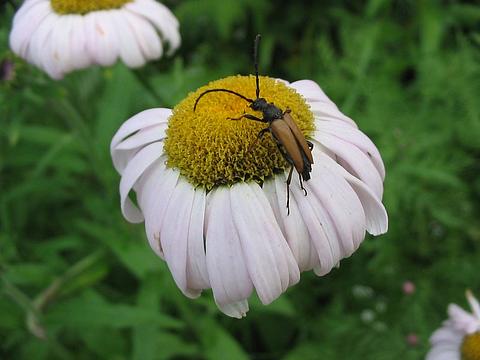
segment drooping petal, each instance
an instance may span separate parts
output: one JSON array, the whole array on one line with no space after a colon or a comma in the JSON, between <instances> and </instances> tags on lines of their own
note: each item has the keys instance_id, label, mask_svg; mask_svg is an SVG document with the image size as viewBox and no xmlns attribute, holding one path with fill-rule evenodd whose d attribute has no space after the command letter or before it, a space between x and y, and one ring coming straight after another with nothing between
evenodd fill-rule
<instances>
[{"instance_id":1,"label":"drooping petal","mask_svg":"<svg viewBox=\"0 0 480 360\"><path fill-rule=\"evenodd\" d=\"M381 199L383 194L383 182L380 174L375 167L370 159L357 147L341 139L320 131L316 131L314 136L316 140L328 149L333 152L335 156L344 168L353 175L356 176L369 186L378 198Z\"/></svg>"},{"instance_id":2,"label":"drooping petal","mask_svg":"<svg viewBox=\"0 0 480 360\"><path fill-rule=\"evenodd\" d=\"M379 235L385 233L388 228L388 217L384 206L371 189L360 180L346 171L343 167L321 151L319 151L320 144L316 142L316 146L314 149L314 158L323 163L323 165L327 166L334 172L336 172L345 179L356 193L363 207L366 219L366 230L373 235Z\"/></svg>"},{"instance_id":3,"label":"drooping petal","mask_svg":"<svg viewBox=\"0 0 480 360\"><path fill-rule=\"evenodd\" d=\"M261 188L256 184L237 183L231 187L230 194L232 213L235 226L239 235L249 274L256 289L258 295L263 304L267 304L273 301L289 286L299 281L299 271L298 266L276 221L272 210Z\"/></svg>"},{"instance_id":4,"label":"drooping petal","mask_svg":"<svg viewBox=\"0 0 480 360\"><path fill-rule=\"evenodd\" d=\"M310 107L310 109L316 118L320 118L324 117L327 119L335 119L339 120L352 127L357 128L359 127L356 124L352 119L345 115L337 108L335 104L323 101L309 101L307 102Z\"/></svg>"},{"instance_id":5,"label":"drooping petal","mask_svg":"<svg viewBox=\"0 0 480 360\"><path fill-rule=\"evenodd\" d=\"M277 174L275 177L264 182L263 189L268 199L279 225L298 264L300 271L304 271L312 269L314 265L312 265L311 242L309 234L301 213L293 196L289 199L290 215L287 211L287 201L286 190L287 192L286 178L284 174ZM318 262L318 256L316 256L316 251L313 251L313 256L317 261L313 260L314 263Z\"/></svg>"},{"instance_id":6,"label":"drooping petal","mask_svg":"<svg viewBox=\"0 0 480 360\"><path fill-rule=\"evenodd\" d=\"M205 221L206 252L207 266L210 281L214 297L216 302L222 310L228 315L240 318L246 313L244 300L249 297L253 289L252 281L248 272L239 236L237 231L233 222L231 205L229 195L229 190L225 187L219 187L209 193L207 201L207 213Z\"/></svg>"},{"instance_id":7,"label":"drooping petal","mask_svg":"<svg viewBox=\"0 0 480 360\"><path fill-rule=\"evenodd\" d=\"M127 220L133 223L143 222L144 218L141 212L133 203L128 196L130 191L140 177L150 165L162 155L163 149L163 143L153 143L141 149L130 161L124 170L120 183L121 207L122 213Z\"/></svg>"},{"instance_id":8,"label":"drooping petal","mask_svg":"<svg viewBox=\"0 0 480 360\"><path fill-rule=\"evenodd\" d=\"M200 295L201 290L193 290L188 287L187 272L188 237L191 214L195 195L195 190L187 181L180 177L174 189L166 210L160 234L160 239L166 261L174 279L180 290L187 296L194 299Z\"/></svg>"}]
</instances>

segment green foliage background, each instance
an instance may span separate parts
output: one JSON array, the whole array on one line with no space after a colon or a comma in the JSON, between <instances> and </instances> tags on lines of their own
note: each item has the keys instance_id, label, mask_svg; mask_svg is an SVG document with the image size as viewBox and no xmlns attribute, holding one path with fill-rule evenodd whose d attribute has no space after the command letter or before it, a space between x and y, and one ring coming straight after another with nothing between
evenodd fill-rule
<instances>
[{"instance_id":1,"label":"green foliage background","mask_svg":"<svg viewBox=\"0 0 480 360\"><path fill-rule=\"evenodd\" d=\"M350 1L176 0L164 1L180 19L183 44L178 53L133 72L120 64L108 69L95 68L75 73L56 83L8 52L8 35L14 10L5 4L0 15L0 59L14 59L16 79L0 84L0 357L7 359L325 359L422 359L429 348L428 337L442 322L449 301L465 306L464 290L470 288L480 296L480 6L476 1L391 0ZM113 171L108 148L113 132L130 116L149 107L170 107L202 84L229 74L252 72L251 41L257 32L263 33L260 72L293 81L304 78L316 80L345 113L351 116L379 147L386 164L385 202L390 218L390 231L384 236L367 239L356 254L342 262L341 267L322 279L305 272L300 283L267 308L253 298L248 318L238 321L218 313L209 291L196 301L184 298L174 284L165 264L149 250L142 225L130 225L120 216L118 188L119 176ZM414 281L417 290L410 296L401 291L405 280ZM418 335L418 345L410 345L405 338L410 334Z\"/></svg>"}]
</instances>

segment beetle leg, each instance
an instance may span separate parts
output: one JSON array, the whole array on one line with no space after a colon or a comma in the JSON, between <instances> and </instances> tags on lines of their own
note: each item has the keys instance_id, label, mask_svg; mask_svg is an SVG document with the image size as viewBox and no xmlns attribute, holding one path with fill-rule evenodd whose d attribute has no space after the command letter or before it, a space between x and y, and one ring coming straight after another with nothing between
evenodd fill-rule
<instances>
[{"instance_id":1,"label":"beetle leg","mask_svg":"<svg viewBox=\"0 0 480 360\"><path fill-rule=\"evenodd\" d=\"M289 187L291 182L293 171L294 166L292 164L291 166L288 177L287 178L286 184L287 186L287 201L286 205L287 209L287 215L289 215L290 211L289 204L290 198L290 194Z\"/></svg>"},{"instance_id":2,"label":"beetle leg","mask_svg":"<svg viewBox=\"0 0 480 360\"><path fill-rule=\"evenodd\" d=\"M271 126L267 127L259 131L259 133L257 135L257 140L260 139L262 139L266 132L271 132L271 128L270 127Z\"/></svg>"},{"instance_id":3,"label":"beetle leg","mask_svg":"<svg viewBox=\"0 0 480 360\"><path fill-rule=\"evenodd\" d=\"M301 174L299 172L298 176L299 174L299 181L301 189L304 191L304 195L307 196L307 190L304 188L303 183L303 179Z\"/></svg>"},{"instance_id":4,"label":"beetle leg","mask_svg":"<svg viewBox=\"0 0 480 360\"><path fill-rule=\"evenodd\" d=\"M306 141L308 146L310 150L313 150L314 146L314 145L311 141L307 140Z\"/></svg>"},{"instance_id":5,"label":"beetle leg","mask_svg":"<svg viewBox=\"0 0 480 360\"><path fill-rule=\"evenodd\" d=\"M226 119L231 120L241 120L242 118L246 118L248 119L257 121L265 123L267 122L269 122L263 119L250 114L243 114L242 116L235 118L229 117Z\"/></svg>"}]
</instances>

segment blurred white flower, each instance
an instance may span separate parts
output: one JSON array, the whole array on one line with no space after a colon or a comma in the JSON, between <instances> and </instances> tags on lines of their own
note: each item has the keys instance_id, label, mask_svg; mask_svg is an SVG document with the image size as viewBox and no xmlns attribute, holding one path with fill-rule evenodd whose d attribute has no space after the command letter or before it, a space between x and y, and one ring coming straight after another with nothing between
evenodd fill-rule
<instances>
[{"instance_id":1,"label":"blurred white flower","mask_svg":"<svg viewBox=\"0 0 480 360\"><path fill-rule=\"evenodd\" d=\"M449 318L444 322L443 326L434 332L430 339L431 349L427 355L426 360L480 360L480 304L469 290L466 295L472 311L472 313L467 312L455 304L449 304L448 311Z\"/></svg>"},{"instance_id":2,"label":"blurred white flower","mask_svg":"<svg viewBox=\"0 0 480 360\"><path fill-rule=\"evenodd\" d=\"M96 64L106 66L114 64L119 57L128 67L139 67L144 65L147 61L160 58L164 51L162 41L168 44L170 53L177 49L181 41L178 21L168 8L154 0L106 0L88 1L66 0L26 0L15 15L10 36L10 47L16 54L47 72L53 79L61 79L66 73Z\"/></svg>"},{"instance_id":3,"label":"blurred white flower","mask_svg":"<svg viewBox=\"0 0 480 360\"><path fill-rule=\"evenodd\" d=\"M313 269L318 276L328 274L342 259L351 255L364 239L365 231L377 235L387 231L387 214L381 201L385 171L379 152L370 139L359 130L353 120L343 114L314 81L306 80L290 83L265 77L260 77L263 96L281 109L289 108L297 124L313 143L314 164L310 180L305 182L306 196L295 179L290 186L290 215L286 208L286 179L288 167L269 133L258 141L257 132L267 125L251 120L231 121L226 118L240 116L249 106L242 98L223 92L203 97L195 113L193 107L198 95L207 89L222 88L233 90L246 96L255 94L255 78L251 76L233 76L213 82L191 94L172 110L162 108L146 110L127 120L116 133L111 144L111 153L115 167L121 175L120 190L122 211L126 219L134 223L145 221L146 232L151 247L167 263L177 285L186 296L193 298L199 296L203 289L211 288L218 307L227 315L240 318L248 311L248 300L254 288L262 303L267 305L300 280L300 272ZM127 196L132 189L136 192L137 207Z\"/></svg>"}]
</instances>

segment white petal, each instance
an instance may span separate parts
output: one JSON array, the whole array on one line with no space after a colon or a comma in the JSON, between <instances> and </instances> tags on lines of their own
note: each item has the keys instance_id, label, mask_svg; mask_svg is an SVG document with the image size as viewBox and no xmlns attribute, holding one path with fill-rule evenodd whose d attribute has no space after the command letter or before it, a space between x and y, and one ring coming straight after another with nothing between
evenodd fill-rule
<instances>
[{"instance_id":1,"label":"white petal","mask_svg":"<svg viewBox=\"0 0 480 360\"><path fill-rule=\"evenodd\" d=\"M137 196L137 200L145 218L145 227L148 240L151 247L159 256L163 258L164 254L161 246L160 235L164 218L165 217L168 205L179 178L179 172L165 168L165 157L161 157L147 170L139 181Z\"/></svg>"},{"instance_id":2,"label":"white petal","mask_svg":"<svg viewBox=\"0 0 480 360\"><path fill-rule=\"evenodd\" d=\"M163 154L163 143L154 143L145 147L136 154L130 161L123 172L120 184L121 205L122 213L127 220L133 223L142 222L144 219L142 214L138 208L133 203L128 196L129 192L140 177L149 166Z\"/></svg>"},{"instance_id":3,"label":"white petal","mask_svg":"<svg viewBox=\"0 0 480 360\"><path fill-rule=\"evenodd\" d=\"M316 118L320 117L320 118L324 117L327 119L336 119L341 121L347 124L352 127L356 128L358 127L354 121L350 118L345 115L338 109L334 103L327 102L321 101L307 101L307 103L310 107L310 109Z\"/></svg>"},{"instance_id":4,"label":"white petal","mask_svg":"<svg viewBox=\"0 0 480 360\"><path fill-rule=\"evenodd\" d=\"M480 304L476 298L475 298L470 290L467 290L466 292L466 296L474 315L478 319L479 323L479 327L480 325Z\"/></svg>"},{"instance_id":5,"label":"white petal","mask_svg":"<svg viewBox=\"0 0 480 360\"><path fill-rule=\"evenodd\" d=\"M124 13L126 19L128 22L131 32L133 33L145 59L149 60L156 59L160 58L162 54L163 50L162 45L160 39L153 26L146 20L142 17L133 14L129 12Z\"/></svg>"},{"instance_id":6,"label":"white petal","mask_svg":"<svg viewBox=\"0 0 480 360\"><path fill-rule=\"evenodd\" d=\"M206 231L206 251L207 267L210 281L214 297L216 302L222 310L229 311L228 315L233 316L235 307L224 306L248 299L253 289L253 285L247 269L239 237L233 222L229 196L229 189L225 187L219 187L209 193L207 200Z\"/></svg>"},{"instance_id":7,"label":"white petal","mask_svg":"<svg viewBox=\"0 0 480 360\"><path fill-rule=\"evenodd\" d=\"M116 27L115 22L118 12L115 10L111 10L107 11L99 11L91 12L85 15L85 24L86 46L90 57L98 64L105 66L111 66L116 60L120 53L120 40L127 31L122 31L122 29Z\"/></svg>"},{"instance_id":8,"label":"white petal","mask_svg":"<svg viewBox=\"0 0 480 360\"><path fill-rule=\"evenodd\" d=\"M143 16L149 20L159 31L164 41L169 42L169 54L173 53L180 45L181 39L178 30L178 21L168 8L162 4L155 1L147 0L140 0L125 4L124 8L134 13Z\"/></svg>"},{"instance_id":9,"label":"white petal","mask_svg":"<svg viewBox=\"0 0 480 360\"><path fill-rule=\"evenodd\" d=\"M334 104L323 91L317 83L311 80L301 80L293 82L288 86L294 89L300 94L308 101L321 101L329 103Z\"/></svg>"},{"instance_id":10,"label":"white petal","mask_svg":"<svg viewBox=\"0 0 480 360\"><path fill-rule=\"evenodd\" d=\"M272 210L261 188L256 184L239 183L232 186L230 191L232 211L235 225L240 238L249 273L261 302L267 304L276 299L289 286L299 281L299 271L298 266L277 223Z\"/></svg>"},{"instance_id":11,"label":"white petal","mask_svg":"<svg viewBox=\"0 0 480 360\"><path fill-rule=\"evenodd\" d=\"M319 264L314 269L317 275L322 276L330 272L337 263L342 257L339 246L340 242L336 233L335 228L328 214L325 210L314 192L309 189L308 181L303 184L309 193L306 197L299 185L293 182L290 186L290 191L293 197L296 201L299 208L316 251L319 259Z\"/></svg>"},{"instance_id":12,"label":"white petal","mask_svg":"<svg viewBox=\"0 0 480 360\"><path fill-rule=\"evenodd\" d=\"M383 185L382 178L370 159L358 148L350 143L329 134L316 131L314 136L317 141L334 153L336 159L344 168L355 176L356 176L368 185L379 199L381 199L383 194Z\"/></svg>"},{"instance_id":13,"label":"white petal","mask_svg":"<svg viewBox=\"0 0 480 360\"><path fill-rule=\"evenodd\" d=\"M372 141L363 133L359 130L348 125L340 121L335 120L325 121L319 120L315 122L317 131L335 136L354 145L364 152L373 163L379 173L380 173L382 180L385 178L385 168L380 153Z\"/></svg>"},{"instance_id":14,"label":"white petal","mask_svg":"<svg viewBox=\"0 0 480 360\"><path fill-rule=\"evenodd\" d=\"M92 61L87 49L87 39L86 34L84 17L80 15L71 15L72 25L70 34L71 48L71 54L73 66L76 69L81 69L87 67Z\"/></svg>"},{"instance_id":15,"label":"white petal","mask_svg":"<svg viewBox=\"0 0 480 360\"><path fill-rule=\"evenodd\" d=\"M137 149L131 149L128 151L123 150L117 151L117 146L128 137L140 130L147 127L164 123L168 121L168 118L171 114L171 110L163 108L154 108L139 113L124 122L114 136L111 142L110 148L112 159L114 166L119 173L122 173L128 162L135 153Z\"/></svg>"},{"instance_id":16,"label":"white petal","mask_svg":"<svg viewBox=\"0 0 480 360\"><path fill-rule=\"evenodd\" d=\"M134 34L128 27L128 23L127 14L122 11L112 11L111 17L110 17L118 39L119 47L119 54L121 59L128 67L135 68L143 66L145 63L145 59L140 49L140 47Z\"/></svg>"},{"instance_id":17,"label":"white petal","mask_svg":"<svg viewBox=\"0 0 480 360\"><path fill-rule=\"evenodd\" d=\"M18 55L23 58L27 58L32 37L34 33L47 16L47 15L52 13L49 2L43 1L37 1L24 4L16 14L14 18L14 22L9 40L11 49Z\"/></svg>"},{"instance_id":18,"label":"white petal","mask_svg":"<svg viewBox=\"0 0 480 360\"><path fill-rule=\"evenodd\" d=\"M160 239L167 264L178 287L185 295L191 298L199 297L201 291L188 288L187 277L187 255L188 233L195 192L194 188L180 176L167 207L160 234Z\"/></svg>"},{"instance_id":19,"label":"white petal","mask_svg":"<svg viewBox=\"0 0 480 360\"><path fill-rule=\"evenodd\" d=\"M151 143L163 140L165 137L165 131L168 125L166 122L157 125L153 125L148 127L143 128L117 145L116 148L117 151L122 150L134 150L144 146Z\"/></svg>"},{"instance_id":20,"label":"white petal","mask_svg":"<svg viewBox=\"0 0 480 360\"><path fill-rule=\"evenodd\" d=\"M204 236L204 223L206 207L206 192L202 189L196 189L194 199L188 231L188 247L187 270L187 274L188 286L193 289L205 289L211 287L207 269Z\"/></svg>"},{"instance_id":21,"label":"white petal","mask_svg":"<svg viewBox=\"0 0 480 360\"><path fill-rule=\"evenodd\" d=\"M223 305L218 305L220 310L228 316L240 319L246 316L246 312L247 313L249 309L247 300L237 302Z\"/></svg>"},{"instance_id":22,"label":"white petal","mask_svg":"<svg viewBox=\"0 0 480 360\"><path fill-rule=\"evenodd\" d=\"M377 235L385 233L388 229L388 218L386 210L381 202L371 190L371 189L360 180L346 171L346 170L328 156L319 150L317 146L313 149L315 161L321 161L324 165L329 167L334 172L336 172L345 179L356 193L363 207L366 218L366 228L369 233L373 235ZM321 145L317 143L315 145Z\"/></svg>"},{"instance_id":23,"label":"white petal","mask_svg":"<svg viewBox=\"0 0 480 360\"><path fill-rule=\"evenodd\" d=\"M336 259L336 264L342 258L350 256L359 246L364 239L366 223L365 216L361 202L354 191L339 173L332 172L327 163L326 166L320 157L314 166L312 173L312 179L307 183L328 213L335 227L337 235L343 250L343 254L340 258Z\"/></svg>"},{"instance_id":24,"label":"white petal","mask_svg":"<svg viewBox=\"0 0 480 360\"><path fill-rule=\"evenodd\" d=\"M277 174L273 179L265 181L263 185L263 189L268 199L279 225L298 264L300 271L304 271L312 269L311 240L301 214L300 210L297 205L295 198L291 197L289 202L290 214L288 214L286 206L287 202L286 190L287 190L285 174ZM313 256L317 258L316 262L318 262L318 258L313 250Z\"/></svg>"},{"instance_id":25,"label":"white petal","mask_svg":"<svg viewBox=\"0 0 480 360\"><path fill-rule=\"evenodd\" d=\"M468 334L471 334L477 331L479 327L478 319L455 304L450 304L448 308L448 313L451 320L453 324L456 329L461 330Z\"/></svg>"}]
</instances>

